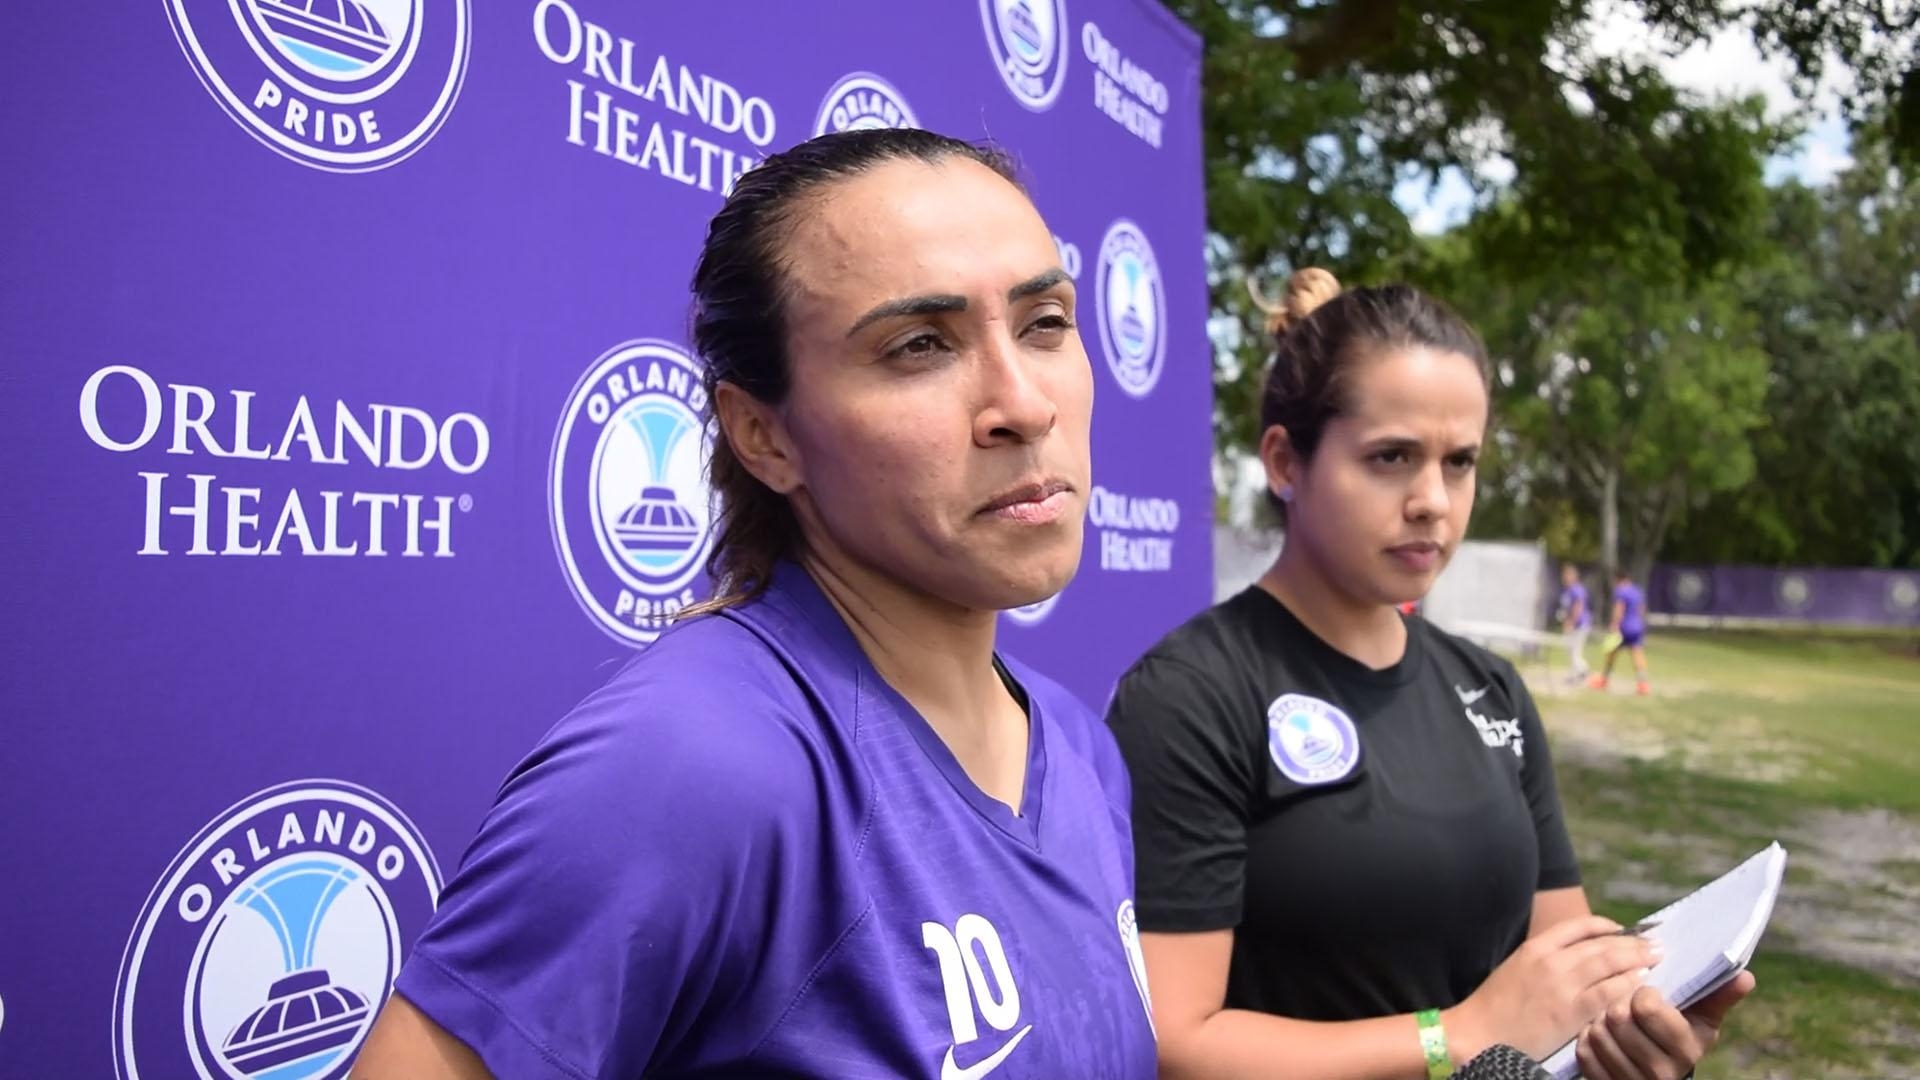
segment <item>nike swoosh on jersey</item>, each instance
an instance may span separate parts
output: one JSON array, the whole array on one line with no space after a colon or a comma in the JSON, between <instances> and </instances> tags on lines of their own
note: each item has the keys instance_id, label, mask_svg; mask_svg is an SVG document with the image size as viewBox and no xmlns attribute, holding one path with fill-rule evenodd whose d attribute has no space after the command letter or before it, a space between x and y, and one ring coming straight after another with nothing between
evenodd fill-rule
<instances>
[{"instance_id":1,"label":"nike swoosh on jersey","mask_svg":"<svg viewBox=\"0 0 1920 1080\"><path fill-rule=\"evenodd\" d=\"M942 1080L979 1080L991 1073L1004 1061L1032 1029L1031 1023L1013 1036L1008 1042L992 1055L966 1068L961 1068L956 1064L953 1052L954 1048L950 1046L944 1060L941 1073Z\"/></svg>"},{"instance_id":2,"label":"nike swoosh on jersey","mask_svg":"<svg viewBox=\"0 0 1920 1080\"><path fill-rule=\"evenodd\" d=\"M1489 692L1490 687L1485 686L1473 691L1466 691L1456 685L1454 689L1462 705L1471 705Z\"/></svg>"}]
</instances>

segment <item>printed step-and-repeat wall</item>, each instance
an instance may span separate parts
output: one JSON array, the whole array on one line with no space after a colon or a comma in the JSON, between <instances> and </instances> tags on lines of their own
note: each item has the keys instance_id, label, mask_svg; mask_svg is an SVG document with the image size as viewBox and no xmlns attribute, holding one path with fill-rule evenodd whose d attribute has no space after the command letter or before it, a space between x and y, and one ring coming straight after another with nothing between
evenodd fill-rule
<instances>
[{"instance_id":1,"label":"printed step-and-repeat wall","mask_svg":"<svg viewBox=\"0 0 1920 1080\"><path fill-rule=\"evenodd\" d=\"M769 154L825 130L907 124L998 142L1016 154L1082 296L1081 325L1096 376L1095 475L1081 573L1059 597L1005 616L1002 643L1100 708L1124 665L1210 598L1210 396L1197 38L1152 0L980 0L661 4L584 0L132 0L15 5L0 95L6 198L0 206L0 429L6 433L5 660L0 715L0 1075L8 1080L328 1080L344 1075L407 950L507 771L547 728L702 592L711 518L702 478L706 403L686 337L689 274L706 224L733 180Z\"/></svg>"}]
</instances>

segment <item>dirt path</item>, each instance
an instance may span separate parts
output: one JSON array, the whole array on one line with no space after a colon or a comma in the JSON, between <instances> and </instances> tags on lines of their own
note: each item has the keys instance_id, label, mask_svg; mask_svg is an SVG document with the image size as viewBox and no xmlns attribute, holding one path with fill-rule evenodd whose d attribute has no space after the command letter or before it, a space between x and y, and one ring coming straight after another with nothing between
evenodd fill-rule
<instances>
[{"instance_id":1,"label":"dirt path","mask_svg":"<svg viewBox=\"0 0 1920 1080\"><path fill-rule=\"evenodd\" d=\"M1791 940L1794 951L1920 985L1920 821L1884 810L1848 811L1822 809L1803 818L1779 838L1789 851L1790 879L1781 896L1770 931ZM1741 747L1732 757L1684 735L1608 723L1564 708L1553 713L1554 752L1562 759L1601 769L1618 769L1625 759L1674 760L1695 771L1750 780L1784 780L1802 759L1789 743L1769 742L1757 729L1743 737L1720 726L1716 745ZM1577 839L1582 846L1607 850L1634 844L1650 849L1706 881L1745 854L1707 837L1644 832L1627 826L1604 825ZM1623 877L1597 884L1605 897L1630 903L1660 904L1672 899L1672 886L1660 881ZM1728 831L1738 831L1739 822L1714 822Z\"/></svg>"}]
</instances>

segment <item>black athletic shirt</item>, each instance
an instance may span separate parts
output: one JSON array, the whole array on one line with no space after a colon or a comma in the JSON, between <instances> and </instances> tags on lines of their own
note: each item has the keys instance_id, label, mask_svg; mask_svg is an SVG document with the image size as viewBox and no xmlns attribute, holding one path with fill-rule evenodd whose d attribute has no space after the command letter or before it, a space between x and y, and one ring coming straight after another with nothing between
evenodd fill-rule
<instances>
[{"instance_id":1,"label":"black athletic shirt","mask_svg":"<svg viewBox=\"0 0 1920 1080\"><path fill-rule=\"evenodd\" d=\"M1107 714L1132 775L1138 926L1149 933L1235 929L1225 1006L1309 1020L1341 1021L1453 1006L1470 994L1526 938L1535 892L1579 884L1540 718L1522 681L1510 663L1413 617L1401 662L1376 672L1321 641L1270 594L1256 586L1202 613L1164 638L1121 679Z\"/></svg>"}]
</instances>

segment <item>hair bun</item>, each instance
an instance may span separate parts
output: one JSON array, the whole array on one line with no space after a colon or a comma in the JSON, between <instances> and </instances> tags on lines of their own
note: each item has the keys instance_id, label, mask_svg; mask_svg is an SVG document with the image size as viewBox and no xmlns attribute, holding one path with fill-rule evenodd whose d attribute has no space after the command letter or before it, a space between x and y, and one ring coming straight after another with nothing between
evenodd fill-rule
<instances>
[{"instance_id":1,"label":"hair bun","mask_svg":"<svg viewBox=\"0 0 1920 1080\"><path fill-rule=\"evenodd\" d=\"M1253 278L1247 278L1247 286L1255 303L1266 315L1265 327L1268 334L1276 339L1304 320L1318 307L1342 293L1341 284L1329 271L1316 267L1306 267L1295 272L1289 277L1283 297L1277 302L1265 296Z\"/></svg>"}]
</instances>

